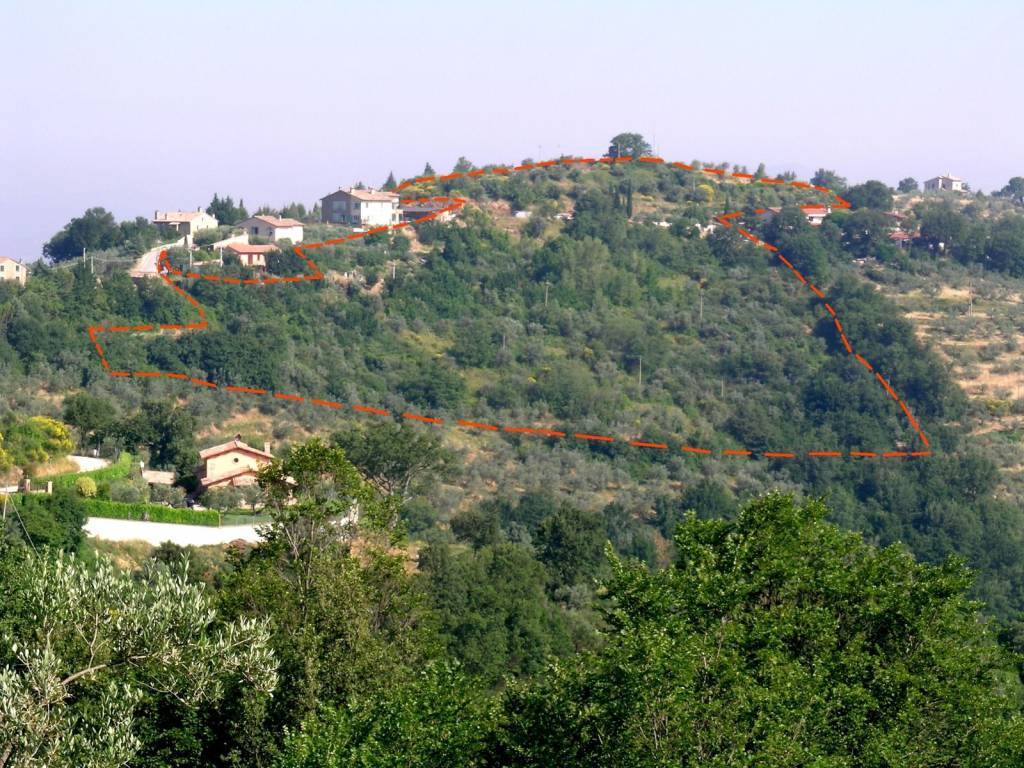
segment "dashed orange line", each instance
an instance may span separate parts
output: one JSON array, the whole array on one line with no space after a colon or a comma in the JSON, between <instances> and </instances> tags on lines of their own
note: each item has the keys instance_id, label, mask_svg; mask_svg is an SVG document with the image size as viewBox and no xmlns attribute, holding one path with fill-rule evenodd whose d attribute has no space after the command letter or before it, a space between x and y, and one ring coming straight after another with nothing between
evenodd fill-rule
<instances>
[{"instance_id":1,"label":"dashed orange line","mask_svg":"<svg viewBox=\"0 0 1024 768\"><path fill-rule=\"evenodd\" d=\"M243 279L181 271L171 264L165 251L159 255L157 273L169 287L188 301L197 311L201 321L185 324L91 326L86 330L104 369L114 378L167 378L186 381L200 387L244 394L267 395L268 389L219 384L180 373L112 370L96 334L115 332L148 332L156 330L197 330L209 327L204 309L195 298L170 279L169 275L232 285L269 285L323 280L323 272L305 252L329 245L356 241L365 237L431 220L445 212L457 210L469 201L463 197L435 196L406 199L412 201L444 203L444 207L417 219L319 242L296 246L292 250L306 265L308 272L303 275ZM774 253L784 266L821 301L833 320L838 335L846 351L871 373L898 404L918 437L929 451L850 451L847 455L854 458L899 458L932 456L929 441L908 407L885 378L861 354L855 353L835 310L819 287L812 283L774 246L742 227L735 227L738 233L755 245ZM415 185L489 174L499 176L562 165L583 164L613 164L634 161L632 156L605 158L563 158L509 167L499 166L462 173L420 176L402 182L395 188L400 191ZM454 422L459 426L487 431L565 438L568 433L553 429L519 426L503 426L461 419ZM795 459L797 453L780 451L755 452L747 449L723 449L720 455ZM338 410L347 407L337 402L284 393L273 393L273 398L294 402L307 402L313 405ZM832 196L835 208L851 208L850 203L828 188L792 180L789 185L798 189L812 189ZM728 173L724 169L702 168L700 172L709 175L755 181L752 174L736 172ZM612 436L575 432L571 435L578 440L611 443L617 439ZM447 423L442 418L403 412L404 419L439 425ZM626 438L626 444L635 447L665 450L669 444ZM391 411L366 405L351 405L353 411L391 417ZM733 221L742 217L742 211L733 211L714 218L726 227L733 228ZM712 449L682 445L681 452L703 456L713 455ZM841 451L807 451L805 456L819 458L845 456ZM667 162L659 156L635 157L636 162L659 164ZM670 162L673 167L690 172L699 170L686 163ZM764 184L786 184L786 179L755 179Z\"/></svg>"}]
</instances>

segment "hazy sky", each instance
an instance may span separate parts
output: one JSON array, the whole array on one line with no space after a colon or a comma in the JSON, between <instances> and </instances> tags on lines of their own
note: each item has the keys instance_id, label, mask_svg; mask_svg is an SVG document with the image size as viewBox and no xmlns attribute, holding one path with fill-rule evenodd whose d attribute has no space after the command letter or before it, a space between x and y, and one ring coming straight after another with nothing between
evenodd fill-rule
<instances>
[{"instance_id":1,"label":"hazy sky","mask_svg":"<svg viewBox=\"0 0 1024 768\"><path fill-rule=\"evenodd\" d=\"M834 168L853 181L877 177L891 184L908 175L920 180L949 170L985 190L1001 187L1012 175L1024 175L1024 58L1020 52L1024 2L1010 2L615 2L316 2L93 0L68 2L0 0L0 254L33 261L50 235L89 206L104 206L123 219L163 209L205 207L214 192L244 198L248 207L312 201L344 184L382 182L392 169L399 178L420 172L426 160L442 172L462 154L478 164L604 151L611 135L624 130L643 132L666 159L726 161L809 175L818 167Z\"/></svg>"}]
</instances>

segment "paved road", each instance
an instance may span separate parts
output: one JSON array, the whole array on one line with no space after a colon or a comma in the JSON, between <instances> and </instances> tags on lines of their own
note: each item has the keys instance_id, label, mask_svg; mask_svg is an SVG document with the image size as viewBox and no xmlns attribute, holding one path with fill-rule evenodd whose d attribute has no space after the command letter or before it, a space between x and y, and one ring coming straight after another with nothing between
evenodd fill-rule
<instances>
[{"instance_id":1,"label":"paved road","mask_svg":"<svg viewBox=\"0 0 1024 768\"><path fill-rule=\"evenodd\" d=\"M174 524L123 520L89 517L86 522L84 529L88 536L113 541L143 541L155 546L167 541L183 546L192 545L197 546L226 544L239 539L253 544L261 539L252 525L224 526L220 527Z\"/></svg>"},{"instance_id":2,"label":"paved road","mask_svg":"<svg viewBox=\"0 0 1024 768\"><path fill-rule=\"evenodd\" d=\"M110 465L110 460L102 458L98 458L86 456L78 456L72 455L67 457L78 465L78 472L88 472L104 468Z\"/></svg>"},{"instance_id":3,"label":"paved road","mask_svg":"<svg viewBox=\"0 0 1024 768\"><path fill-rule=\"evenodd\" d=\"M167 248L183 246L185 242L185 238L183 237L174 243L159 245L141 255L129 272L130 277L158 277L157 262L160 253Z\"/></svg>"}]
</instances>

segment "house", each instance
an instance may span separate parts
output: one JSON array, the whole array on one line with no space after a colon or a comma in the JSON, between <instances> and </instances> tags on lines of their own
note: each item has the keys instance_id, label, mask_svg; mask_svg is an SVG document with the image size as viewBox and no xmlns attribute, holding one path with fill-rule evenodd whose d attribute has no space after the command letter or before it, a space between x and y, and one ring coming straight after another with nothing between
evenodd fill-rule
<instances>
[{"instance_id":1,"label":"house","mask_svg":"<svg viewBox=\"0 0 1024 768\"><path fill-rule=\"evenodd\" d=\"M959 192L966 191L967 184L964 180L954 176L947 172L947 174L935 177L924 182L924 191L946 191Z\"/></svg>"},{"instance_id":2,"label":"house","mask_svg":"<svg viewBox=\"0 0 1024 768\"><path fill-rule=\"evenodd\" d=\"M892 244L902 249L909 248L913 239L913 235L905 231L898 229L889 233L888 238Z\"/></svg>"},{"instance_id":3,"label":"house","mask_svg":"<svg viewBox=\"0 0 1024 768\"><path fill-rule=\"evenodd\" d=\"M209 229L215 229L218 225L217 219L198 208L196 211L154 211L154 216L152 222L163 234L172 232L185 237L185 246L191 246L193 238L196 232Z\"/></svg>"},{"instance_id":4,"label":"house","mask_svg":"<svg viewBox=\"0 0 1024 768\"><path fill-rule=\"evenodd\" d=\"M255 244L232 242L226 245L221 251L236 256L242 265L259 269L266 269L266 254L280 250L275 244Z\"/></svg>"},{"instance_id":5,"label":"house","mask_svg":"<svg viewBox=\"0 0 1024 768\"><path fill-rule=\"evenodd\" d=\"M294 219L261 214L253 216L235 225L241 228L250 236L266 238L274 242L286 239L296 244L303 240L303 223Z\"/></svg>"},{"instance_id":6,"label":"house","mask_svg":"<svg viewBox=\"0 0 1024 768\"><path fill-rule=\"evenodd\" d=\"M25 284L28 274L28 268L19 262L9 257L4 256L0 256L0 280L7 281L16 281L23 285Z\"/></svg>"},{"instance_id":7,"label":"house","mask_svg":"<svg viewBox=\"0 0 1024 768\"><path fill-rule=\"evenodd\" d=\"M447 207L444 203L438 202L414 202L409 204L400 206L399 209L401 220L407 222L413 222L422 219L427 216L434 215L433 220L442 223L450 222L455 218L456 210L443 210Z\"/></svg>"},{"instance_id":8,"label":"house","mask_svg":"<svg viewBox=\"0 0 1024 768\"><path fill-rule=\"evenodd\" d=\"M320 199L322 222L372 227L391 226L400 222L399 197L396 193L368 188L364 189L350 188L346 190L341 189Z\"/></svg>"},{"instance_id":9,"label":"house","mask_svg":"<svg viewBox=\"0 0 1024 768\"><path fill-rule=\"evenodd\" d=\"M831 213L831 206L816 204L818 205L802 205L800 207L806 219L811 226L820 226L823 222L826 216ZM756 209L755 214L763 221L769 221L773 217L782 212L782 207L771 207L764 209Z\"/></svg>"},{"instance_id":10,"label":"house","mask_svg":"<svg viewBox=\"0 0 1024 768\"><path fill-rule=\"evenodd\" d=\"M265 441L263 450L256 449L243 442L240 435L236 435L231 441L210 447L200 452L201 464L196 473L204 489L218 487L251 485L255 483L258 471L270 463L274 458L270 451L270 443Z\"/></svg>"}]
</instances>

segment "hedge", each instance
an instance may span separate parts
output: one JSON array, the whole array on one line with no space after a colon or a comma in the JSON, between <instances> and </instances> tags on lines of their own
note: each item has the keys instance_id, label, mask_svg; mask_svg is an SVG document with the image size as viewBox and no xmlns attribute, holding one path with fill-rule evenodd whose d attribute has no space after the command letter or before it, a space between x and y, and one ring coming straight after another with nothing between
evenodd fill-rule
<instances>
[{"instance_id":1,"label":"hedge","mask_svg":"<svg viewBox=\"0 0 1024 768\"><path fill-rule=\"evenodd\" d=\"M220 525L220 516L217 511L209 510L180 509L145 503L125 503L99 499L81 499L87 514L92 517L132 520L142 520L148 512L148 521L155 522L200 525L216 527Z\"/></svg>"},{"instance_id":2,"label":"hedge","mask_svg":"<svg viewBox=\"0 0 1024 768\"><path fill-rule=\"evenodd\" d=\"M117 462L103 468L87 472L71 472L37 479L33 479L33 488L44 489L47 481L52 481L54 489L61 488L72 488L79 477L90 477L98 484L125 477L130 474L133 467L133 456L127 452L123 452Z\"/></svg>"}]
</instances>

